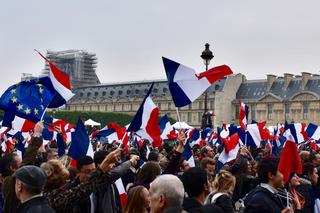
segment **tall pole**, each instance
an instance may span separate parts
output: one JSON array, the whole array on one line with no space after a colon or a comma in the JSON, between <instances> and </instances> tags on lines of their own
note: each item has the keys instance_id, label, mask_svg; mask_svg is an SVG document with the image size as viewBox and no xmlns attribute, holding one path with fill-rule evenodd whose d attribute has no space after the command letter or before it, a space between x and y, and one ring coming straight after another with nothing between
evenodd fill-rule
<instances>
[{"instance_id":1,"label":"tall pole","mask_svg":"<svg viewBox=\"0 0 320 213\"><path fill-rule=\"evenodd\" d=\"M209 115L208 110L208 94L207 90L205 91L204 112L202 118L201 129L205 129L207 127L211 127L212 129L211 115ZM207 42L205 45L205 49L202 53L200 57L203 59L206 67L206 71L208 71L208 67L211 59L214 57L211 50L209 48L210 45Z\"/></svg>"},{"instance_id":2,"label":"tall pole","mask_svg":"<svg viewBox=\"0 0 320 213\"><path fill-rule=\"evenodd\" d=\"M204 108L204 113L205 115L208 110L208 93L206 89L205 94L205 108L204 106L205 110ZM208 63L206 63L206 71L208 71Z\"/></svg>"}]
</instances>

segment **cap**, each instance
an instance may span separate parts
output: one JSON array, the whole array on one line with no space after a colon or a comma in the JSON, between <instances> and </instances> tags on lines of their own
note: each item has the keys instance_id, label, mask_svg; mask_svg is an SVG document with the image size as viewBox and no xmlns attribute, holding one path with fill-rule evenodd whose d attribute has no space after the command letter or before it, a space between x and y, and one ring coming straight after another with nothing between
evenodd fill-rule
<instances>
[{"instance_id":1,"label":"cap","mask_svg":"<svg viewBox=\"0 0 320 213\"><path fill-rule=\"evenodd\" d=\"M39 167L29 165L21 167L17 170L16 171L14 175L15 178L21 181L29 186L33 187L37 187L42 188L45 184L47 179L47 175L45 171Z\"/></svg>"}]
</instances>

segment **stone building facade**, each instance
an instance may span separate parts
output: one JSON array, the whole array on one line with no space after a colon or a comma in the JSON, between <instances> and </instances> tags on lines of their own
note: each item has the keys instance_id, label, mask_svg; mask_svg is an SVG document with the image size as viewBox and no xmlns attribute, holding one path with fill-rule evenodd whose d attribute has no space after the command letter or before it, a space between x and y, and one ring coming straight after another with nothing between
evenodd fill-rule
<instances>
[{"instance_id":1,"label":"stone building facade","mask_svg":"<svg viewBox=\"0 0 320 213\"><path fill-rule=\"evenodd\" d=\"M249 105L249 120L266 121L268 125L274 125L279 122L283 124L286 120L289 122L302 122L320 124L320 76L316 74L312 74L304 71L301 76L294 76L286 72L283 77L272 75L267 75L267 79L261 80L249 80L242 83L236 95L236 98L233 102L234 116L236 119L239 112L239 100L240 100Z\"/></svg>"},{"instance_id":2,"label":"stone building facade","mask_svg":"<svg viewBox=\"0 0 320 213\"><path fill-rule=\"evenodd\" d=\"M320 124L320 75L303 72L301 76L297 76L287 73L283 76L267 75L267 79L257 80L247 80L243 74L235 74L219 80L208 89L208 110L214 113L213 121L214 127L220 126L224 123L238 123L239 107L239 101L241 100L249 106L249 121L253 120L260 121L267 121L267 125L276 125L277 123L292 122L302 122ZM101 111L134 114L138 109L150 86L152 81L143 81L139 82L128 82L81 87L73 91L77 94L70 100L66 106L67 110L78 111ZM166 80L153 81L155 83L152 95L154 101L160 109L160 116L165 114L177 120L176 110L170 94ZM202 95L196 101L189 105L179 109L181 120L187 122L190 126L200 127L202 117L204 110L204 95Z\"/></svg>"},{"instance_id":3,"label":"stone building facade","mask_svg":"<svg viewBox=\"0 0 320 213\"><path fill-rule=\"evenodd\" d=\"M160 111L161 116L165 114L177 120L176 108L172 100L168 85L166 80L158 80L156 81L126 82L122 83L104 84L93 86L89 86L78 88L74 90L75 96L70 100L66 106L66 110L77 111L99 111L114 112L132 114L136 113L152 82L155 83L152 93L153 99ZM245 77L241 74L234 74L216 82L208 88L208 110L213 111L215 115L213 119L214 126L220 125L223 122L231 122L232 120L234 111L232 103L240 86L245 79ZM181 120L186 122L192 126L200 127L202 116L204 112L204 95L201 95L196 101L189 105L179 109Z\"/></svg>"}]
</instances>

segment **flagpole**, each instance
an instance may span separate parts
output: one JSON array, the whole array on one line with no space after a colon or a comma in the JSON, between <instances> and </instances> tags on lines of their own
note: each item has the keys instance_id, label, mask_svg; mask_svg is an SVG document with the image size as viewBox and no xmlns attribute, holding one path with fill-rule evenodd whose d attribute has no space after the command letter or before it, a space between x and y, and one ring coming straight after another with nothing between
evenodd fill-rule
<instances>
[{"instance_id":1,"label":"flagpole","mask_svg":"<svg viewBox=\"0 0 320 213\"><path fill-rule=\"evenodd\" d=\"M181 131L182 127L179 113L178 107L176 107L176 111L177 115L180 128Z\"/></svg>"}]
</instances>

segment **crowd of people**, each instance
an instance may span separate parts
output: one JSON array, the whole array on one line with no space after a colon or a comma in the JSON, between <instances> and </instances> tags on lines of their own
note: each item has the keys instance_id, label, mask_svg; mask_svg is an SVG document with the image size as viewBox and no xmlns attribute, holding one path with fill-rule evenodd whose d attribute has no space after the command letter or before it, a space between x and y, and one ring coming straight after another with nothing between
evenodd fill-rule
<instances>
[{"instance_id":1,"label":"crowd of people","mask_svg":"<svg viewBox=\"0 0 320 213\"><path fill-rule=\"evenodd\" d=\"M22 157L14 149L9 153L1 153L0 166L0 182L1 186L0 203L0 212L10 213L17 212L25 212L36 213L40 212L95 213L147 213L214 212L218 213L222 212L231 213L239 212L278 213L301 212L307 213L315 212L320 192L318 170L320 166L320 154L306 147L300 147L299 153L303 165L302 174L291 174L289 182L285 183L282 175L278 170L279 159L268 152L263 148L250 149L245 146L241 147L236 160L227 163L218 171L216 166L218 157L221 152L221 147L208 144L192 146L192 151L196 165L192 168L188 162L182 155L186 141L184 131L180 131L177 140L163 142L160 148L154 148L146 139L140 148L131 143L128 150L123 150L119 143L102 143L94 146L94 157L83 156L78 159L75 167L67 154L59 155L56 142L49 143L44 148L41 135L43 130L43 122L38 122L35 127L31 141ZM126 200L115 183L120 179L122 183L126 194Z\"/></svg>"}]
</instances>

